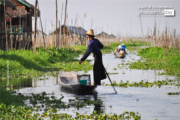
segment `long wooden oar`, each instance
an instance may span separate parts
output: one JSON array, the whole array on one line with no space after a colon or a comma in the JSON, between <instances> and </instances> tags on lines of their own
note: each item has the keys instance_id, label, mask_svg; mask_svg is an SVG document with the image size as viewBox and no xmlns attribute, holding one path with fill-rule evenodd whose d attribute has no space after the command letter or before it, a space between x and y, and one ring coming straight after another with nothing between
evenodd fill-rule
<instances>
[{"instance_id":1,"label":"long wooden oar","mask_svg":"<svg viewBox=\"0 0 180 120\"><path fill-rule=\"evenodd\" d=\"M105 68L105 72L108 77L110 82L111 82L112 87L114 88L115 93L117 93L117 92L114 87L114 85L113 85L111 80Z\"/></svg>"}]
</instances>

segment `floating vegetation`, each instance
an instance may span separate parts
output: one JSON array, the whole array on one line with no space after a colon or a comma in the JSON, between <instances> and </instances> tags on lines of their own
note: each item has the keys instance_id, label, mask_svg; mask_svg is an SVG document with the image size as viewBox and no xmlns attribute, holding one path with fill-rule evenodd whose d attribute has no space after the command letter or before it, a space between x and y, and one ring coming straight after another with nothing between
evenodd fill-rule
<instances>
[{"instance_id":1,"label":"floating vegetation","mask_svg":"<svg viewBox=\"0 0 180 120\"><path fill-rule=\"evenodd\" d=\"M113 85L115 86L122 87L128 87L126 86L133 87L149 87L158 86L159 88L164 85L168 85L172 86L172 85L176 86L180 86L180 83L176 82L178 83L173 82L175 83L171 83L175 80L166 80L158 81L150 82L142 80L141 82L135 82L129 83L129 81L125 82L123 82L122 79L120 83L116 83L116 81L113 81ZM104 83L103 81L102 86L111 86L111 84L105 84L105 81Z\"/></svg>"},{"instance_id":2,"label":"floating vegetation","mask_svg":"<svg viewBox=\"0 0 180 120\"><path fill-rule=\"evenodd\" d=\"M165 75L163 74L170 75L176 75L180 76L180 53L178 49L170 48L165 50L164 48L160 47L152 47L150 48L146 48L139 51L138 54L139 55L147 59L144 61L139 60L136 62L131 63L130 68L133 69L146 69L144 70L150 69L163 70L167 72L159 73L157 74Z\"/></svg>"},{"instance_id":3,"label":"floating vegetation","mask_svg":"<svg viewBox=\"0 0 180 120\"><path fill-rule=\"evenodd\" d=\"M170 92L166 94L168 95L180 95L180 91L178 92Z\"/></svg>"},{"instance_id":4,"label":"floating vegetation","mask_svg":"<svg viewBox=\"0 0 180 120\"><path fill-rule=\"evenodd\" d=\"M113 70L117 70L117 68L113 68Z\"/></svg>"},{"instance_id":5,"label":"floating vegetation","mask_svg":"<svg viewBox=\"0 0 180 120\"><path fill-rule=\"evenodd\" d=\"M125 112L122 114L118 115L114 113L115 114L101 114L103 113L97 114L97 112L95 111L90 115L81 115L78 113L76 113L76 115L75 120L84 119L91 119L95 120L93 119L100 120L107 120L108 118L108 120L123 119L129 119L134 118L136 120L140 120L141 118L141 116L140 115L136 115L135 112Z\"/></svg>"},{"instance_id":6,"label":"floating vegetation","mask_svg":"<svg viewBox=\"0 0 180 120\"><path fill-rule=\"evenodd\" d=\"M120 68L122 67L118 66L119 69L122 69Z\"/></svg>"},{"instance_id":7,"label":"floating vegetation","mask_svg":"<svg viewBox=\"0 0 180 120\"><path fill-rule=\"evenodd\" d=\"M56 98L53 94L49 95L45 92L40 93L42 94L33 94L32 92L32 94L28 96L24 96L23 94L19 93L17 93L17 95L25 100L28 100L31 105L33 105L33 108L37 107L42 108L46 107L46 109L51 108L60 108L58 109L62 108L64 109L72 107L78 108L76 109L82 108L88 105L97 104L102 104L102 101L98 100L91 100L81 99L77 97L75 98L77 99L69 99L69 103L66 103L61 100L65 97L62 95L61 94L61 98L57 99ZM39 105L40 103L40 107Z\"/></svg>"},{"instance_id":8,"label":"floating vegetation","mask_svg":"<svg viewBox=\"0 0 180 120\"><path fill-rule=\"evenodd\" d=\"M121 63L121 65L125 65L125 63Z\"/></svg>"},{"instance_id":9,"label":"floating vegetation","mask_svg":"<svg viewBox=\"0 0 180 120\"><path fill-rule=\"evenodd\" d=\"M107 73L110 75L115 75L120 73Z\"/></svg>"},{"instance_id":10,"label":"floating vegetation","mask_svg":"<svg viewBox=\"0 0 180 120\"><path fill-rule=\"evenodd\" d=\"M2 103L1 105L0 103L0 115L1 119L28 119L39 120L43 120L43 118L54 119L52 120L56 119L77 120L93 119L94 120L106 120L125 119L129 119L133 118L135 120L139 120L141 119L141 115L138 115L134 112L125 112L122 114L118 115L114 113L115 114L103 114L101 110L100 113L97 113L95 110L92 114L88 115L81 114L77 112L75 117L71 117L73 116L66 113L58 113L57 114L58 110L54 108L46 109L48 110L42 113L43 114L33 112L38 110L38 108L30 108L23 106L17 106L10 105L8 106Z\"/></svg>"},{"instance_id":11,"label":"floating vegetation","mask_svg":"<svg viewBox=\"0 0 180 120\"><path fill-rule=\"evenodd\" d=\"M58 100L54 95L54 93L50 94L48 94L45 92L43 92L39 94L33 94L26 96L20 93L16 93L16 91L6 91L7 94L12 94L11 98L12 97L15 96L18 98L15 98L16 103L15 105L9 104L0 103L0 118L3 119L26 119L41 120L45 118L48 119L66 119L71 120L88 119L107 120L107 119L111 120L118 119L130 119L132 118L136 120L140 120L141 116L136 114L136 113L131 111L129 112L125 111L124 113L119 115L114 113L115 114L109 114L103 113L102 109L101 108L100 112L94 111L92 114L88 115L81 114L77 112L75 117L71 117L73 116L65 113L59 113L59 110L63 108L66 109L70 107L81 108L87 105L98 104L98 105L102 104L102 101L98 100L92 100L82 99L79 97L74 98L76 99L71 99L67 100L70 102L66 103L61 100L65 97L62 95ZM25 105L22 101L22 100L27 103L29 101L30 106L25 106ZM41 111L44 111L41 113L37 113ZM17 94L15 95L13 95L13 94Z\"/></svg>"}]
</instances>

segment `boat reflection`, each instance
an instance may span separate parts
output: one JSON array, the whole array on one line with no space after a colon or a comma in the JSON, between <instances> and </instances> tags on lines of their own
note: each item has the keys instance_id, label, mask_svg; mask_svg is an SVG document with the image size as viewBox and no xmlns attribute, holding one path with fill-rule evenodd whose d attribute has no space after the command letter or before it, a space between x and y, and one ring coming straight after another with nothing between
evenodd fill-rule
<instances>
[{"instance_id":1,"label":"boat reflection","mask_svg":"<svg viewBox=\"0 0 180 120\"><path fill-rule=\"evenodd\" d=\"M95 101L99 100L102 101L105 99L103 99L101 95L101 97L99 96L97 91L95 90L92 92L85 93L81 92L76 92L69 89L64 88L66 87L61 86L60 89L61 92L64 92L70 94L74 94L77 98L78 96L80 100L97 100ZM94 104L94 108L93 112L97 111L96 112L97 114L102 113L104 113L105 106L103 104L105 103L101 102L103 103L98 103Z\"/></svg>"}]
</instances>

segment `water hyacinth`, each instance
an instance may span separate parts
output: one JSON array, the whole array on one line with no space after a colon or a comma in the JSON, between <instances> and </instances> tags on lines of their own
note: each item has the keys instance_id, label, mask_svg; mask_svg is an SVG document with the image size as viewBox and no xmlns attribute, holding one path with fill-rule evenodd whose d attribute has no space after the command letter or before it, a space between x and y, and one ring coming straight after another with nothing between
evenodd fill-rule
<instances>
[{"instance_id":1,"label":"water hyacinth","mask_svg":"<svg viewBox=\"0 0 180 120\"><path fill-rule=\"evenodd\" d=\"M29 100L30 104L34 105L32 106L34 107L26 106L6 105L3 103L0 104L0 118L3 119L28 119L39 120L43 120L43 118L54 119L67 119L71 120L88 119L107 120L107 119L111 120L118 119L130 119L132 118L136 120L140 120L141 118L141 116L140 115L136 115L135 112L127 112L127 111L122 114L119 115L114 113L115 114L109 114L103 113L102 109L101 108L100 112L94 111L92 114L88 115L81 114L76 112L76 117L71 117L73 116L65 113L58 113L60 107L61 108L65 108L74 107L81 108L86 105L97 104L102 104L102 101L98 100L85 100L78 97L77 97L74 99L69 99L69 103L65 103L61 101L64 97L62 94L60 99L56 99L56 97L51 94L47 94L46 92L43 92L39 94L32 94L28 96L24 96L24 95L20 93L17 93L14 91L9 92L12 94L15 94L19 97L17 98L21 98L25 101ZM42 108L44 112L40 113L36 113L39 111L42 111ZM39 103L44 106L38 106L38 102Z\"/></svg>"},{"instance_id":2,"label":"water hyacinth","mask_svg":"<svg viewBox=\"0 0 180 120\"><path fill-rule=\"evenodd\" d=\"M120 73L107 73L110 75L115 75Z\"/></svg>"},{"instance_id":3,"label":"water hyacinth","mask_svg":"<svg viewBox=\"0 0 180 120\"><path fill-rule=\"evenodd\" d=\"M151 48L140 49L142 50L138 51L138 55L142 56L143 57L147 59L145 61L141 60L139 60L136 62L131 63L130 66L131 69L146 69L144 70L150 69L163 70L167 72L161 73L158 74L165 75L175 75L179 76L180 74L180 66L179 62L180 58L180 54L179 49L170 48L166 50L165 50L161 47L149 47Z\"/></svg>"},{"instance_id":4,"label":"water hyacinth","mask_svg":"<svg viewBox=\"0 0 180 120\"><path fill-rule=\"evenodd\" d=\"M168 95L180 95L180 91L178 92L170 92L166 94Z\"/></svg>"},{"instance_id":5,"label":"water hyacinth","mask_svg":"<svg viewBox=\"0 0 180 120\"><path fill-rule=\"evenodd\" d=\"M178 79L176 83L175 82L173 83L171 82L175 80L163 80L161 81L157 80L159 81L150 82L142 80L141 82L135 82L129 83L129 81L125 82L122 81L122 79L120 83L116 83L116 81L113 81L113 85L119 87L128 87L126 86L133 87L147 87L148 88L149 87L158 86L159 88L164 85L168 85L172 86L173 85L179 87L180 86L180 82L179 84ZM105 84L105 81L104 83L103 81L102 86L111 86L111 84Z\"/></svg>"}]
</instances>

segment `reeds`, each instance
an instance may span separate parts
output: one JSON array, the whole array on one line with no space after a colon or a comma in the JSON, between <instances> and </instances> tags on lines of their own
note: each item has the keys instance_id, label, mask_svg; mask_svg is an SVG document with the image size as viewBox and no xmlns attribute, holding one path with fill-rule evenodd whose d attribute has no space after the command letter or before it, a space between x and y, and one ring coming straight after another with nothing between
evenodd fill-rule
<instances>
[{"instance_id":1,"label":"reeds","mask_svg":"<svg viewBox=\"0 0 180 120\"><path fill-rule=\"evenodd\" d=\"M86 37L76 36L70 36L72 37L68 36L65 36L65 38L62 34L61 38L59 35L59 41L61 42L58 42L58 39L56 39L56 35L49 35L51 36L46 36L45 38L46 48L49 47L56 47L60 46L61 47L65 47L77 45L82 46L80 45L85 45L86 43L86 39L87 39ZM42 36L38 36L37 39L36 43L36 47L44 47L43 37ZM55 42L56 44L54 44ZM59 46L58 44L59 43Z\"/></svg>"},{"instance_id":2,"label":"reeds","mask_svg":"<svg viewBox=\"0 0 180 120\"><path fill-rule=\"evenodd\" d=\"M169 27L166 26L164 30L165 31L160 32L159 30L157 31L156 23L155 22L153 33L153 35L149 36L149 33L148 34L149 37L148 40L151 41L151 46L154 47L163 47L165 49L174 48L179 50L180 48L180 40L179 36L176 35L176 29L170 29L170 25Z\"/></svg>"}]
</instances>

